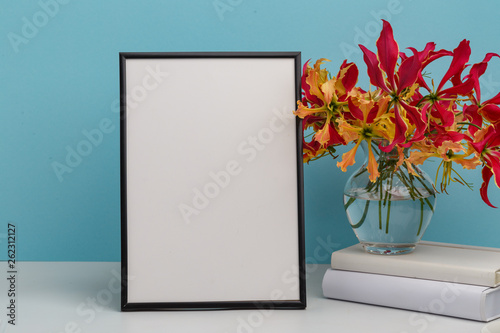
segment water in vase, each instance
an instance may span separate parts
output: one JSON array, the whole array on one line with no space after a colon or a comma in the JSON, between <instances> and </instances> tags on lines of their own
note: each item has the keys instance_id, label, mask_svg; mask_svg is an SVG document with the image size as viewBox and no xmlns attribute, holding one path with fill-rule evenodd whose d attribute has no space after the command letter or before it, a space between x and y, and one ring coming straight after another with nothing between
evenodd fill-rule
<instances>
[{"instance_id":1,"label":"water in vase","mask_svg":"<svg viewBox=\"0 0 500 333\"><path fill-rule=\"evenodd\" d=\"M414 250L416 244L421 238L423 233L430 221L435 207L435 193L430 193L424 188L417 188L413 195L409 194L405 187L393 187L389 189L385 189L379 193L368 192L363 188L355 188L344 194L344 205L350 223L357 237L367 251L373 253L396 254L408 253Z\"/></svg>"}]
</instances>

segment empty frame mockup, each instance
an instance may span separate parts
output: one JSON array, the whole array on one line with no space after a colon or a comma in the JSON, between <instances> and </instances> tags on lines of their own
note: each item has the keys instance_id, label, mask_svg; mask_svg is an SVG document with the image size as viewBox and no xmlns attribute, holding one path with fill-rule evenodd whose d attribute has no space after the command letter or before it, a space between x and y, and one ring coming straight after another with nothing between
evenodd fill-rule
<instances>
[{"instance_id":1,"label":"empty frame mockup","mask_svg":"<svg viewBox=\"0 0 500 333\"><path fill-rule=\"evenodd\" d=\"M300 97L300 52L275 53L271 52L229 53L120 53L121 116L122 266L122 311L185 309L306 308L305 290L302 143L301 121L292 114Z\"/></svg>"}]
</instances>

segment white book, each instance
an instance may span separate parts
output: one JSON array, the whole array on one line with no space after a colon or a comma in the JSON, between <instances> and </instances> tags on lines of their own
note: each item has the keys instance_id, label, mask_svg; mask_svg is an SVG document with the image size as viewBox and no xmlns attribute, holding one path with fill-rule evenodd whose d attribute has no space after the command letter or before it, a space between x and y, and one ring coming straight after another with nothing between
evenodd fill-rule
<instances>
[{"instance_id":1,"label":"white book","mask_svg":"<svg viewBox=\"0 0 500 333\"><path fill-rule=\"evenodd\" d=\"M482 321L486 322L500 317L500 287L489 287L448 282L400 277L395 276L328 269L324 276L322 285L324 297L403 309Z\"/></svg>"},{"instance_id":2,"label":"white book","mask_svg":"<svg viewBox=\"0 0 500 333\"><path fill-rule=\"evenodd\" d=\"M500 285L500 249L483 247L431 242L420 242L412 253L401 255L378 255L366 253L360 244L333 252L331 258L331 268L336 269L381 274L460 283L492 287Z\"/></svg>"}]
</instances>

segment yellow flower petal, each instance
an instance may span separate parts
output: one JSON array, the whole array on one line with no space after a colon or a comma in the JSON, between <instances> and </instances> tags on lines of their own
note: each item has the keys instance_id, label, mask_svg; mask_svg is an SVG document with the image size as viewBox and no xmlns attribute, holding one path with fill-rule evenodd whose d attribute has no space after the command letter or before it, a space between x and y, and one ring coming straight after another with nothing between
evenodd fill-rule
<instances>
[{"instance_id":1,"label":"yellow flower petal","mask_svg":"<svg viewBox=\"0 0 500 333\"><path fill-rule=\"evenodd\" d=\"M310 71L310 72L306 79L306 83L310 86L310 90L309 91L311 95L315 95L316 96L323 101L324 101L324 96L319 86L323 83L321 82L320 81L320 75L319 73L314 71Z\"/></svg>"},{"instance_id":2,"label":"yellow flower petal","mask_svg":"<svg viewBox=\"0 0 500 333\"><path fill-rule=\"evenodd\" d=\"M437 156L437 154L430 152L417 151L413 151L410 153L410 157L408 158L408 162L409 162L416 165L420 165L424 163L427 159L433 156Z\"/></svg>"},{"instance_id":3,"label":"yellow flower petal","mask_svg":"<svg viewBox=\"0 0 500 333\"><path fill-rule=\"evenodd\" d=\"M329 122L328 120L323 127L324 128L319 129L314 136L315 141L319 142L323 147L330 139L330 135Z\"/></svg>"},{"instance_id":4,"label":"yellow flower petal","mask_svg":"<svg viewBox=\"0 0 500 333\"><path fill-rule=\"evenodd\" d=\"M369 139L368 141L367 139L368 145L368 163L367 168L370 175L369 178L371 182L375 182L377 178L378 178L380 174L378 170L378 164L374 156L371 146L371 139Z\"/></svg>"},{"instance_id":5,"label":"yellow flower petal","mask_svg":"<svg viewBox=\"0 0 500 333\"><path fill-rule=\"evenodd\" d=\"M324 100L327 105L331 103L333 99L335 100L337 99L335 93L335 82L336 82L335 78L334 78L330 80L321 85L321 91L323 92L324 96Z\"/></svg>"},{"instance_id":6,"label":"yellow flower petal","mask_svg":"<svg viewBox=\"0 0 500 333\"><path fill-rule=\"evenodd\" d=\"M326 107L316 108L309 108L306 106L300 101L299 100L297 110L292 113L302 119L308 115L310 115L318 113L323 113L327 111Z\"/></svg>"},{"instance_id":7,"label":"yellow flower petal","mask_svg":"<svg viewBox=\"0 0 500 333\"><path fill-rule=\"evenodd\" d=\"M359 132L361 131L361 127L355 127L349 124L348 122L341 118L337 118L336 121L338 125L338 132L347 143L353 141L357 140L359 136Z\"/></svg>"},{"instance_id":8,"label":"yellow flower petal","mask_svg":"<svg viewBox=\"0 0 500 333\"><path fill-rule=\"evenodd\" d=\"M408 172L413 175L419 177L421 176L414 170L413 166L409 161L405 160L405 163L407 167Z\"/></svg>"},{"instance_id":9,"label":"yellow flower petal","mask_svg":"<svg viewBox=\"0 0 500 333\"><path fill-rule=\"evenodd\" d=\"M453 162L455 162L461 165L463 168L471 170L476 168L477 166L481 164L481 163L480 159L476 156L473 156L473 157L469 159L461 158L453 159Z\"/></svg>"},{"instance_id":10,"label":"yellow flower petal","mask_svg":"<svg viewBox=\"0 0 500 333\"><path fill-rule=\"evenodd\" d=\"M347 167L353 165L355 162L355 155L361 141L358 141L354 147L349 151L347 152L342 155L342 161L337 162L337 167L341 168L342 171L346 173Z\"/></svg>"}]
</instances>

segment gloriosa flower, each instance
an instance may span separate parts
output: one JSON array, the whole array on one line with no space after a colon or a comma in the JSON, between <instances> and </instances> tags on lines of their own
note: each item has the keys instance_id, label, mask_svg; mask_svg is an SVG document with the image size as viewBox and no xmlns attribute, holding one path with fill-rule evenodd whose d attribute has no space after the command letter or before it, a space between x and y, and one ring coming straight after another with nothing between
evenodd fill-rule
<instances>
[{"instance_id":1,"label":"gloriosa flower","mask_svg":"<svg viewBox=\"0 0 500 333\"><path fill-rule=\"evenodd\" d=\"M369 147L367 168L373 183L379 176L378 165L371 148L373 142L387 142L377 148L388 153L396 147L400 155L398 166L405 164L411 174L411 163L416 165L424 163L428 158L442 159L436 178L441 174L441 190L446 192L446 188L452 181L468 185L455 169L457 165L465 169L474 169L478 166L482 167L483 182L480 193L484 202L493 207L487 196L488 185L492 177L500 188L500 93L482 103L479 79L486 71L489 60L500 55L489 52L480 63L468 64L471 53L470 42L464 39L453 51L443 50L435 51L435 43L428 43L422 51L410 47L408 55L401 51L394 37L392 27L387 21L382 20L383 26L380 36L376 42L377 52L371 51L364 46L360 45L371 86L370 90L366 91L356 86L359 72L356 64L344 61L335 77L321 65L328 59L321 58L312 66L307 61L303 67L302 84L302 97L294 114L303 119L303 131L312 129L313 134L309 141L304 140L304 163L328 155L337 158L334 147L354 143L353 148L343 154L337 166L343 170L355 163L355 154L361 142L366 141ZM436 87L433 80L426 81L428 74L423 70L439 58L452 58L448 68ZM403 149L410 149L409 158L403 156Z\"/></svg>"}]
</instances>

